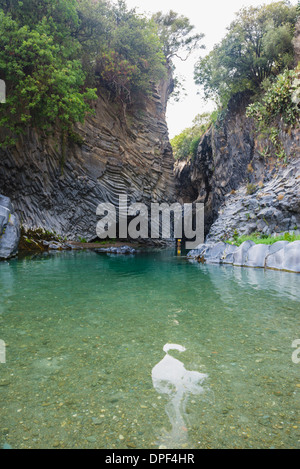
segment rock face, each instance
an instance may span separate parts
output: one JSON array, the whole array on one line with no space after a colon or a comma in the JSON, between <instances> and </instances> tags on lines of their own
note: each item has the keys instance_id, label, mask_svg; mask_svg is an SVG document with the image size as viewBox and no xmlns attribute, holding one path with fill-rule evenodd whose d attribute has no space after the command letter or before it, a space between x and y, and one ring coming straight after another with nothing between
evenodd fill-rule
<instances>
[{"instance_id":1,"label":"rock face","mask_svg":"<svg viewBox=\"0 0 300 469\"><path fill-rule=\"evenodd\" d=\"M231 238L236 229L239 234L250 234L255 231L265 234L292 230L300 225L299 189L300 175L300 129L279 128L279 135L288 163L284 165L275 155L276 151L274 148L274 157L263 158L263 150L270 147L270 141L255 138L253 121L245 116L245 109L249 101L249 94L238 94L230 102L227 115L219 127L209 129L200 143L195 160L177 162L175 168L177 195L181 202L205 202L205 234L209 242Z\"/></svg>"},{"instance_id":2,"label":"rock face","mask_svg":"<svg viewBox=\"0 0 300 469\"><path fill-rule=\"evenodd\" d=\"M20 236L20 227L18 218L15 213L14 209L11 202L9 198L2 195L0 195L0 259L8 259L16 255L18 251L18 247Z\"/></svg>"},{"instance_id":3,"label":"rock face","mask_svg":"<svg viewBox=\"0 0 300 469\"><path fill-rule=\"evenodd\" d=\"M164 82L153 91L153 96L132 110L125 116L120 106L110 102L103 91L96 104L95 109L96 114L76 130L80 138L68 142L65 154L59 136L45 137L31 129L15 148L4 151L0 149L0 192L10 197L21 220L23 226L27 229L41 228L72 239L84 238L88 241L96 238L96 225L100 218L96 216L96 207L103 202L109 202L115 205L119 202L118 195L127 194L129 203L171 202L175 201L175 182L173 172L173 158L165 119L166 103L171 82Z\"/></svg>"},{"instance_id":4,"label":"rock face","mask_svg":"<svg viewBox=\"0 0 300 469\"><path fill-rule=\"evenodd\" d=\"M206 242L216 242L222 240L233 240L233 235L251 235L254 231L268 236L277 233L291 231L295 231L300 235L300 158L298 157L291 161L287 167L283 167L276 171L273 176L269 176L259 190L258 186L254 186L254 194L247 195L247 185L243 185L235 194L230 194L226 196L224 204L220 208L217 219L211 228Z\"/></svg>"},{"instance_id":5,"label":"rock face","mask_svg":"<svg viewBox=\"0 0 300 469\"><path fill-rule=\"evenodd\" d=\"M252 122L245 117L245 110L250 98L249 94L239 93L230 101L227 115L221 124L216 128L210 128L201 141L198 150L197 156L194 161L184 161L176 163L175 168L177 196L181 202L196 202L205 203L205 232L208 233L210 227L217 217L219 207L224 200L226 194L237 189L246 176L248 167L254 156L254 140L251 136Z\"/></svg>"},{"instance_id":6,"label":"rock face","mask_svg":"<svg viewBox=\"0 0 300 469\"><path fill-rule=\"evenodd\" d=\"M203 137L194 160L176 162L175 168L177 196L181 202L201 202L205 204L205 235L209 234L208 243L232 237L235 230L242 234L251 234L254 230L268 235L277 231L286 231L293 230L300 225L299 190L300 172L300 128L286 129L283 124L278 124L278 137L281 149L280 154L285 156L288 166L281 167L282 163L276 155L278 149L271 140L262 135L255 137L255 123L246 117L245 111L251 99L250 93L237 93L230 101L226 113L216 126L212 126ZM300 18L295 26L295 37L293 42L295 53L295 65L300 61Z\"/></svg>"},{"instance_id":7,"label":"rock face","mask_svg":"<svg viewBox=\"0 0 300 469\"><path fill-rule=\"evenodd\" d=\"M204 244L200 245L194 250L189 252L188 259L210 264L230 264L234 266L245 267L264 268L291 272L300 273L300 241L289 243L284 241L280 241L271 245L256 244L251 241L246 241L239 247L221 242L214 244Z\"/></svg>"}]
</instances>

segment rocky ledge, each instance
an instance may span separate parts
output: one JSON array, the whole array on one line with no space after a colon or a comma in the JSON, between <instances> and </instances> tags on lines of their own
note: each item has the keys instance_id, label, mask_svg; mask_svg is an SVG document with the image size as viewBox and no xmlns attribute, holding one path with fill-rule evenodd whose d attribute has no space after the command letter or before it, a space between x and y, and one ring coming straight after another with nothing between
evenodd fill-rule
<instances>
[{"instance_id":1,"label":"rocky ledge","mask_svg":"<svg viewBox=\"0 0 300 469\"><path fill-rule=\"evenodd\" d=\"M278 241L272 245L256 244L252 241L245 241L240 247L222 242L211 244L201 244L187 255L188 259L210 264L227 264L235 266L261 268L278 270L291 272L300 273L300 241L295 241L290 243L287 241Z\"/></svg>"},{"instance_id":2,"label":"rocky ledge","mask_svg":"<svg viewBox=\"0 0 300 469\"><path fill-rule=\"evenodd\" d=\"M18 218L16 215L10 199L0 194L0 259L8 259L14 256L18 253L18 248L20 236L20 226Z\"/></svg>"}]
</instances>

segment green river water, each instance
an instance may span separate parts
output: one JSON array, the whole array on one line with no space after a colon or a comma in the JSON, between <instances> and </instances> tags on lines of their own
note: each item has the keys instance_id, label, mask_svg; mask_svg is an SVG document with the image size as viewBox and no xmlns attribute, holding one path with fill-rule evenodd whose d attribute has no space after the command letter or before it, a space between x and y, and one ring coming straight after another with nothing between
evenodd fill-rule
<instances>
[{"instance_id":1,"label":"green river water","mask_svg":"<svg viewBox=\"0 0 300 469\"><path fill-rule=\"evenodd\" d=\"M82 251L31 257L0 263L0 339L5 342L5 363L0 363L0 448L4 445L14 448L147 448L151 449L164 448L300 448L300 365L292 361L292 342L300 338L300 276L289 273L194 264L168 250L139 253L134 256L115 256Z\"/></svg>"}]
</instances>

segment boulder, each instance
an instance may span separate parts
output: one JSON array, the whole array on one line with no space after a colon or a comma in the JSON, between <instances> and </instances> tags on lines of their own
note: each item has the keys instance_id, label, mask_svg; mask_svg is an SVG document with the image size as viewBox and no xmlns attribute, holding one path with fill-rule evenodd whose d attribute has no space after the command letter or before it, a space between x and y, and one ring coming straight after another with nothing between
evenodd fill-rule
<instances>
[{"instance_id":1,"label":"boulder","mask_svg":"<svg viewBox=\"0 0 300 469\"><path fill-rule=\"evenodd\" d=\"M259 244L252 246L248 251L247 255L247 259L244 265L248 267L255 267L260 268L258 267L264 268L265 266L266 258L270 250L270 245Z\"/></svg>"},{"instance_id":2,"label":"boulder","mask_svg":"<svg viewBox=\"0 0 300 469\"><path fill-rule=\"evenodd\" d=\"M18 248L20 236L20 224L18 218L15 213L13 207L9 198L2 195L0 195L0 259L8 259L14 256L18 253Z\"/></svg>"},{"instance_id":3,"label":"boulder","mask_svg":"<svg viewBox=\"0 0 300 469\"><path fill-rule=\"evenodd\" d=\"M233 257L234 253L238 250L238 247L235 245L227 244L221 260L223 264L233 264Z\"/></svg>"},{"instance_id":4,"label":"boulder","mask_svg":"<svg viewBox=\"0 0 300 469\"><path fill-rule=\"evenodd\" d=\"M238 266L244 266L247 260L248 253L251 247L256 245L253 241L245 241L233 254L233 265Z\"/></svg>"},{"instance_id":5,"label":"boulder","mask_svg":"<svg viewBox=\"0 0 300 469\"><path fill-rule=\"evenodd\" d=\"M275 243L270 247L269 255L273 254L282 249L288 245L289 245L289 242L287 241L279 241Z\"/></svg>"},{"instance_id":6,"label":"boulder","mask_svg":"<svg viewBox=\"0 0 300 469\"><path fill-rule=\"evenodd\" d=\"M208 263L215 264L215 263L219 264L220 263L226 249L226 243L222 242L220 242L210 246L205 250L204 255L205 261Z\"/></svg>"},{"instance_id":7,"label":"boulder","mask_svg":"<svg viewBox=\"0 0 300 469\"><path fill-rule=\"evenodd\" d=\"M289 243L285 246L269 255L266 260L266 267L272 269L279 270L283 270L293 272L300 273L300 241L296 241L292 243Z\"/></svg>"}]
</instances>

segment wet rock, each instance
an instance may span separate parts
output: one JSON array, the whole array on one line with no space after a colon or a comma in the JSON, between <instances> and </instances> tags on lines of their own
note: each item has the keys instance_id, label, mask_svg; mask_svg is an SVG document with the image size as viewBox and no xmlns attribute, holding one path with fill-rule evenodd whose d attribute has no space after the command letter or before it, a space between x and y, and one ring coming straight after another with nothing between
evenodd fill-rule
<instances>
[{"instance_id":1,"label":"wet rock","mask_svg":"<svg viewBox=\"0 0 300 469\"><path fill-rule=\"evenodd\" d=\"M272 245L256 244L252 241L246 241L239 247L229 244L221 243L200 245L197 249L189 252L187 259L196 260L208 263L230 264L236 266L244 267L267 268L300 273L300 241L296 241L292 243L285 241L280 241Z\"/></svg>"},{"instance_id":2,"label":"wet rock","mask_svg":"<svg viewBox=\"0 0 300 469\"><path fill-rule=\"evenodd\" d=\"M244 266L247 260L247 257L249 249L256 244L252 241L245 241L233 254L233 265L240 266Z\"/></svg>"},{"instance_id":3,"label":"wet rock","mask_svg":"<svg viewBox=\"0 0 300 469\"><path fill-rule=\"evenodd\" d=\"M57 242L50 242L48 245L49 250L62 250L62 246L63 247L61 243Z\"/></svg>"},{"instance_id":4,"label":"wet rock","mask_svg":"<svg viewBox=\"0 0 300 469\"><path fill-rule=\"evenodd\" d=\"M134 254L137 252L136 249L133 248L128 246L123 246L121 247L113 247L96 249L95 252L98 254L107 253L111 254L124 255Z\"/></svg>"},{"instance_id":5,"label":"wet rock","mask_svg":"<svg viewBox=\"0 0 300 469\"><path fill-rule=\"evenodd\" d=\"M266 260L266 267L273 269L280 270L284 270L293 272L300 273L300 241L294 241L296 242L290 243L281 249L269 255Z\"/></svg>"},{"instance_id":6,"label":"wet rock","mask_svg":"<svg viewBox=\"0 0 300 469\"><path fill-rule=\"evenodd\" d=\"M103 423L103 419L93 417L92 420L93 425L102 425Z\"/></svg>"},{"instance_id":7,"label":"wet rock","mask_svg":"<svg viewBox=\"0 0 300 469\"><path fill-rule=\"evenodd\" d=\"M9 198L4 196L0 195L0 259L8 259L14 256L18 253L18 248L20 237L20 224L17 216L14 211L13 207Z\"/></svg>"},{"instance_id":8,"label":"wet rock","mask_svg":"<svg viewBox=\"0 0 300 469\"><path fill-rule=\"evenodd\" d=\"M187 255L188 258L195 258L199 256L202 256L208 247L210 245L206 244L200 244L196 249L189 251L189 253Z\"/></svg>"},{"instance_id":9,"label":"wet rock","mask_svg":"<svg viewBox=\"0 0 300 469\"><path fill-rule=\"evenodd\" d=\"M220 263L226 249L226 245L223 241L218 243L210 246L206 249L205 254L205 259L207 263L211 263L212 264L216 263L218 264Z\"/></svg>"},{"instance_id":10,"label":"wet rock","mask_svg":"<svg viewBox=\"0 0 300 469\"><path fill-rule=\"evenodd\" d=\"M232 264L233 262L233 257L234 253L238 250L238 247L234 245L226 244L226 246L222 259L221 258L223 264Z\"/></svg>"},{"instance_id":11,"label":"wet rock","mask_svg":"<svg viewBox=\"0 0 300 469\"><path fill-rule=\"evenodd\" d=\"M7 449L11 450L12 448L8 443L4 443L4 446L3 444L2 449L6 449L7 451Z\"/></svg>"},{"instance_id":12,"label":"wet rock","mask_svg":"<svg viewBox=\"0 0 300 469\"><path fill-rule=\"evenodd\" d=\"M260 245L255 245L251 247L248 251L247 255L247 259L244 265L248 267L261 267L261 268L265 267L266 256L267 256L270 250L270 246L268 245L258 244Z\"/></svg>"}]
</instances>

